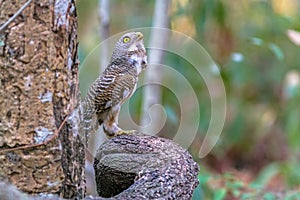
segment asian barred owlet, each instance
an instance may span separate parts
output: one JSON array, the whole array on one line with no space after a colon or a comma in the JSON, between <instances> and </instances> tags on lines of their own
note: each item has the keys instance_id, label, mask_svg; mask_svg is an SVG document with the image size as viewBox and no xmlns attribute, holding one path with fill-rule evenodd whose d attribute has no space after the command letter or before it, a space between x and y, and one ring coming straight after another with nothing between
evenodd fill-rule
<instances>
[{"instance_id":1,"label":"asian barred owlet","mask_svg":"<svg viewBox=\"0 0 300 200\"><path fill-rule=\"evenodd\" d=\"M138 76L145 67L146 69L147 61L146 51L143 42L143 34L139 32L130 32L122 36L115 45L110 62L105 70L95 81L90 88L83 102L84 129L87 139L89 134L97 129L98 125L103 124L103 129L107 136L110 137L117 135L126 133L131 131L125 131L118 127L118 118L121 106L133 94L137 84Z\"/></svg>"}]
</instances>

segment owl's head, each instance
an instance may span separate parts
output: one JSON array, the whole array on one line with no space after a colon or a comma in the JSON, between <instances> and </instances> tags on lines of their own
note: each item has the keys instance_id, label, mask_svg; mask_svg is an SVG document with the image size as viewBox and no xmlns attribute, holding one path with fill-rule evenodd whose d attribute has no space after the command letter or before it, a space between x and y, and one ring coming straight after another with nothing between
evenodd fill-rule
<instances>
[{"instance_id":1,"label":"owl's head","mask_svg":"<svg viewBox=\"0 0 300 200\"><path fill-rule=\"evenodd\" d=\"M145 54L146 52L143 42L143 34L140 32L130 32L125 34L118 40L118 41L115 46L112 56L112 60L119 58L126 57L128 57L134 54Z\"/></svg>"}]
</instances>

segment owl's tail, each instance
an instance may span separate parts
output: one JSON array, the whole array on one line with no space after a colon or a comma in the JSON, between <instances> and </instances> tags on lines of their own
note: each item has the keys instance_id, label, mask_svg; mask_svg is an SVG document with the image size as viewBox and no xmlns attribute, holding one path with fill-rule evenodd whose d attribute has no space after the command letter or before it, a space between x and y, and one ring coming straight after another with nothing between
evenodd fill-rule
<instances>
[{"instance_id":1,"label":"owl's tail","mask_svg":"<svg viewBox=\"0 0 300 200\"><path fill-rule=\"evenodd\" d=\"M86 117L88 116L86 116L83 120L83 131L84 135L83 133L84 138L83 139L87 147L88 144L89 138L90 135L95 133L100 125L103 123L101 121L101 123L97 121L97 116L95 115L93 116Z\"/></svg>"},{"instance_id":2,"label":"owl's tail","mask_svg":"<svg viewBox=\"0 0 300 200\"><path fill-rule=\"evenodd\" d=\"M82 139L86 146L88 146L89 136L97 131L98 128L100 123L97 122L97 117L94 105L92 101L90 101L90 98L85 98L82 104L82 120L83 124L82 129Z\"/></svg>"}]
</instances>

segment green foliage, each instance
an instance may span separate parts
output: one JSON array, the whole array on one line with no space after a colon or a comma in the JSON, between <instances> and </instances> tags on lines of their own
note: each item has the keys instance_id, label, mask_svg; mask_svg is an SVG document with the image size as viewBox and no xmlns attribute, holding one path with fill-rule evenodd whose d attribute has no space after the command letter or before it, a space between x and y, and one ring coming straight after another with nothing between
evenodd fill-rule
<instances>
[{"instance_id":1,"label":"green foliage","mask_svg":"<svg viewBox=\"0 0 300 200\"><path fill-rule=\"evenodd\" d=\"M285 200L300 200L300 191L296 192L291 192L289 195L288 193L284 199Z\"/></svg>"},{"instance_id":2,"label":"green foliage","mask_svg":"<svg viewBox=\"0 0 300 200\"><path fill-rule=\"evenodd\" d=\"M193 193L192 200L202 200L203 198L203 192L200 186L197 186L194 191Z\"/></svg>"},{"instance_id":3,"label":"green foliage","mask_svg":"<svg viewBox=\"0 0 300 200\"><path fill-rule=\"evenodd\" d=\"M223 200L225 198L227 191L227 190L223 188L221 189L216 190L213 196L213 200Z\"/></svg>"},{"instance_id":4,"label":"green foliage","mask_svg":"<svg viewBox=\"0 0 300 200\"><path fill-rule=\"evenodd\" d=\"M280 167L278 163L274 163L272 164L271 164L262 169L258 175L255 180L252 184L252 185L256 187L259 186L263 186L267 184L274 176L280 172L279 166Z\"/></svg>"},{"instance_id":5,"label":"green foliage","mask_svg":"<svg viewBox=\"0 0 300 200\"><path fill-rule=\"evenodd\" d=\"M266 200L275 200L276 199L275 195L269 192L267 194L266 192L263 196L263 199Z\"/></svg>"},{"instance_id":6,"label":"green foliage","mask_svg":"<svg viewBox=\"0 0 300 200\"><path fill-rule=\"evenodd\" d=\"M198 178L200 183L194 192L192 200L212 199L214 200L235 199L247 200L258 199L270 200L285 199L300 199L300 188L296 189L289 190L285 190L273 191L269 190L267 186L270 180L275 177L275 175L281 174L286 172L282 171L282 167L286 164L272 164L265 168L258 177L257 179L250 183L241 181L236 174L232 173L226 173L222 175L218 175L209 172L202 168L199 173ZM295 177L296 180L298 177Z\"/></svg>"}]
</instances>

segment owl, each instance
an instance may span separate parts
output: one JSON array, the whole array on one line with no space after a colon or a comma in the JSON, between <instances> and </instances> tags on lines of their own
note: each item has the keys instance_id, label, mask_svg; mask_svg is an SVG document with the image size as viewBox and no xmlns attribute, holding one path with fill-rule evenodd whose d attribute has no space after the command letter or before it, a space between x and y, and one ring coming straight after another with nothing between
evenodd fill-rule
<instances>
[{"instance_id":1,"label":"owl","mask_svg":"<svg viewBox=\"0 0 300 200\"><path fill-rule=\"evenodd\" d=\"M143 34L139 32L130 32L125 34L117 41L112 54L110 62L104 71L94 82L89 89L87 94L83 101L83 111L84 131L87 138L88 138L89 134L97 130L98 126L103 125L104 133L109 137L111 137L122 134L130 133L130 131L123 131L118 125L118 119L120 110L123 103L131 97L135 90L138 81L138 77L147 65L147 56L143 41Z\"/></svg>"}]
</instances>

